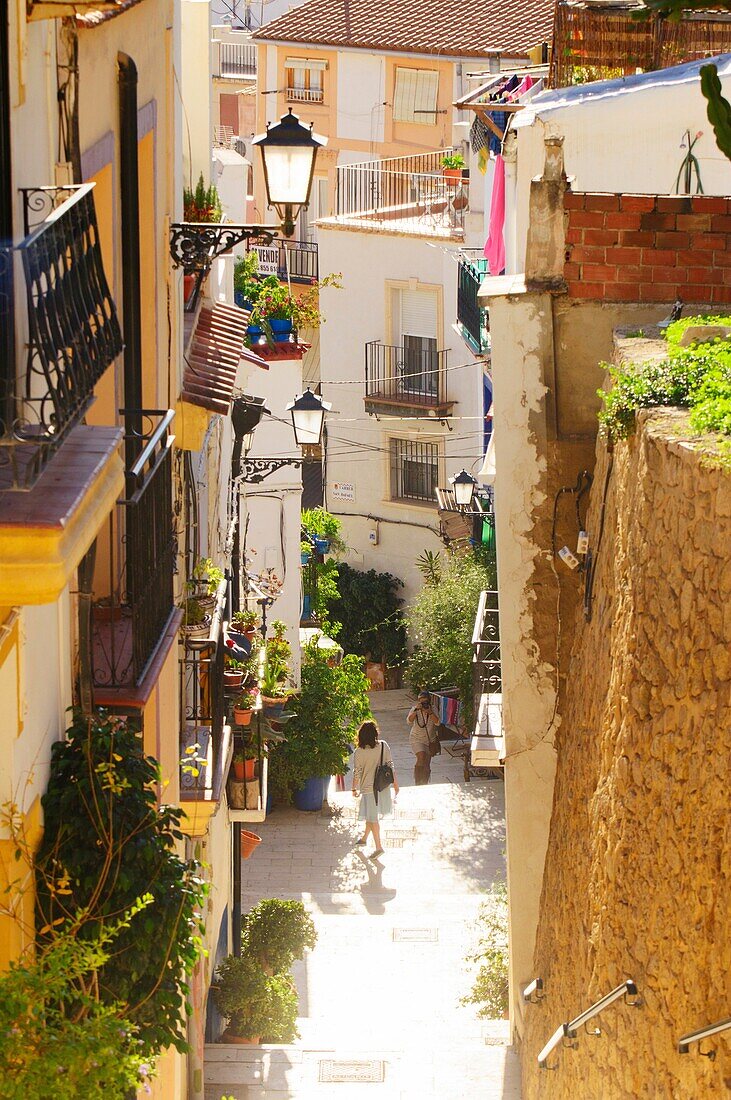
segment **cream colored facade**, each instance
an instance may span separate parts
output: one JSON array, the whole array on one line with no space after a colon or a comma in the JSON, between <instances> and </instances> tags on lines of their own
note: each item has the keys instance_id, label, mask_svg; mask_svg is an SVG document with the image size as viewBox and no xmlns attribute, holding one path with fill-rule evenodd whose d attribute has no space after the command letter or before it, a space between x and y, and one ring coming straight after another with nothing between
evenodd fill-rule
<instances>
[{"instance_id":1,"label":"cream colored facade","mask_svg":"<svg viewBox=\"0 0 731 1100\"><path fill-rule=\"evenodd\" d=\"M184 422L193 407L180 400L185 358L198 317L185 324L181 272L170 259L170 224L182 220L183 166L197 163L208 177L210 162L210 79L202 88L200 118L185 126L180 94L182 9L205 8L205 42L208 38L208 6L174 0L145 0L102 12L78 3L59 12L69 20L50 19L51 8L9 4L10 161L7 186L12 208L12 242L18 247L25 237L21 188L49 187L60 183L91 184L104 272L121 324L130 299L125 284L125 207L123 169L128 163L120 118L120 64L136 71L136 120L139 269L139 403L144 411L143 431L149 435L169 409L174 413L168 432L173 437L167 485L179 518L186 514L181 501L199 500L198 524L193 532L166 513L176 541L168 567L153 558L143 564L171 590L164 623L148 638L146 668L101 670L99 640L109 642L111 628L97 608L125 600L124 555L133 553L122 534L120 515L129 487L125 480L124 409L130 407L124 352L116 355L97 380L85 423L73 428L51 457L31 491L18 492L0 480L0 705L4 718L0 740L4 760L0 803L14 802L33 847L44 829L40 801L48 780L51 745L64 737L68 708L90 691L94 702L141 718L145 750L159 760L163 777L158 797L165 803L181 804L181 656L179 600L195 556L210 556L222 569L227 566L228 492L232 432L230 418L195 409L205 439L188 437L196 452L185 451ZM202 1096L202 1056L207 994L219 944L228 951L231 915L231 832L224 790L213 799L184 802L188 823L180 854L205 861L212 886L206 917L207 952L193 983L194 1014L189 1024L190 1058L171 1052L160 1058L152 1096L167 1100ZM33 944L33 892L27 867L19 877L9 832L0 832L0 877L14 883L9 897L16 916L0 915L0 966ZM17 259L14 273L15 391L23 392L28 325L23 274ZM95 650L86 664L80 566L93 543L98 551L90 585ZM78 50L78 143L74 140L73 88L67 88L69 119L59 109L59 85L73 49Z\"/></svg>"}]
</instances>

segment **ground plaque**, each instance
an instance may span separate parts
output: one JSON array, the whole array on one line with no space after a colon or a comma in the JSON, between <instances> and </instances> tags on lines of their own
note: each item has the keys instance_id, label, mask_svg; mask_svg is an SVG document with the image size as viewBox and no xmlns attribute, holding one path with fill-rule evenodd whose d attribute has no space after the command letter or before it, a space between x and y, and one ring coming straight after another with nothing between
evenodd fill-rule
<instances>
[{"instance_id":1,"label":"ground plaque","mask_svg":"<svg viewBox=\"0 0 731 1100\"><path fill-rule=\"evenodd\" d=\"M380 1083L384 1081L385 1071L384 1062L379 1060L320 1060L319 1065L319 1083Z\"/></svg>"},{"instance_id":2,"label":"ground plaque","mask_svg":"<svg viewBox=\"0 0 731 1100\"><path fill-rule=\"evenodd\" d=\"M438 940L438 928L393 928L393 942L425 942L436 943Z\"/></svg>"}]
</instances>

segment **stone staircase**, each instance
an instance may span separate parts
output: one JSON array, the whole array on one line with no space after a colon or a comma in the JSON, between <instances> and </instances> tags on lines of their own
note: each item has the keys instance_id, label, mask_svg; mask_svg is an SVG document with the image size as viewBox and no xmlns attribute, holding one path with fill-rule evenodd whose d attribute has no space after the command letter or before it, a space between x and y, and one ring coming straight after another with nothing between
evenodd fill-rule
<instances>
[{"instance_id":1,"label":"stone staircase","mask_svg":"<svg viewBox=\"0 0 731 1100\"><path fill-rule=\"evenodd\" d=\"M439 1036L425 1035L424 1043L411 1050L365 1049L360 1041L358 1047L330 1049L316 1046L242 1046L212 1043L205 1048L205 1100L221 1100L224 1096L238 1100L380 1100L521 1100L520 1071L517 1055L507 1044L507 1025L495 1022L482 1025L482 1037L469 1036L457 1046L439 1045Z\"/></svg>"}]
</instances>

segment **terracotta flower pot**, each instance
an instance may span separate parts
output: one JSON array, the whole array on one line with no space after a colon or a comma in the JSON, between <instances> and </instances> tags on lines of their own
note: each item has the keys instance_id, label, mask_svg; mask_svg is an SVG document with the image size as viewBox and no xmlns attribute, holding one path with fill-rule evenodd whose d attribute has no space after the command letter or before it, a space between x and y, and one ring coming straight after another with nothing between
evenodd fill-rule
<instances>
[{"instance_id":1,"label":"terracotta flower pot","mask_svg":"<svg viewBox=\"0 0 731 1100\"><path fill-rule=\"evenodd\" d=\"M456 180L460 180L462 177L462 168L449 168L445 167L443 170L443 174L444 178Z\"/></svg>"},{"instance_id":2,"label":"terracotta flower pot","mask_svg":"<svg viewBox=\"0 0 731 1100\"><path fill-rule=\"evenodd\" d=\"M221 1042L230 1044L247 1045L260 1045L261 1036L257 1036L249 1038L234 1035L228 1031L225 1031L221 1037Z\"/></svg>"},{"instance_id":3,"label":"terracotta flower pot","mask_svg":"<svg viewBox=\"0 0 731 1100\"><path fill-rule=\"evenodd\" d=\"M244 673L234 670L224 670L223 679L224 677L224 688L229 689L239 688L243 685L244 677Z\"/></svg>"},{"instance_id":4,"label":"terracotta flower pot","mask_svg":"<svg viewBox=\"0 0 731 1100\"><path fill-rule=\"evenodd\" d=\"M241 856L242 860L250 858L256 848L261 842L261 837L247 830L241 829Z\"/></svg>"},{"instance_id":5,"label":"terracotta flower pot","mask_svg":"<svg viewBox=\"0 0 731 1100\"><path fill-rule=\"evenodd\" d=\"M234 706L233 713L235 723L243 727L250 726L252 715L252 709L242 709Z\"/></svg>"}]
</instances>

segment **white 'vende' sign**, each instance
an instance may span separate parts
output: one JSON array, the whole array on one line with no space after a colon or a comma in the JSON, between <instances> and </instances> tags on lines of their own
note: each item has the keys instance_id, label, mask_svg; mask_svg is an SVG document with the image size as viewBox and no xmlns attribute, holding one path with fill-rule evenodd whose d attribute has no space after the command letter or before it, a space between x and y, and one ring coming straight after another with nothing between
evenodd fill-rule
<instances>
[{"instance_id":1,"label":"white 'vende' sign","mask_svg":"<svg viewBox=\"0 0 731 1100\"><path fill-rule=\"evenodd\" d=\"M266 246L256 245L252 250L256 252L258 259L258 274L265 276L278 274L278 268L279 248L275 246Z\"/></svg>"}]
</instances>

